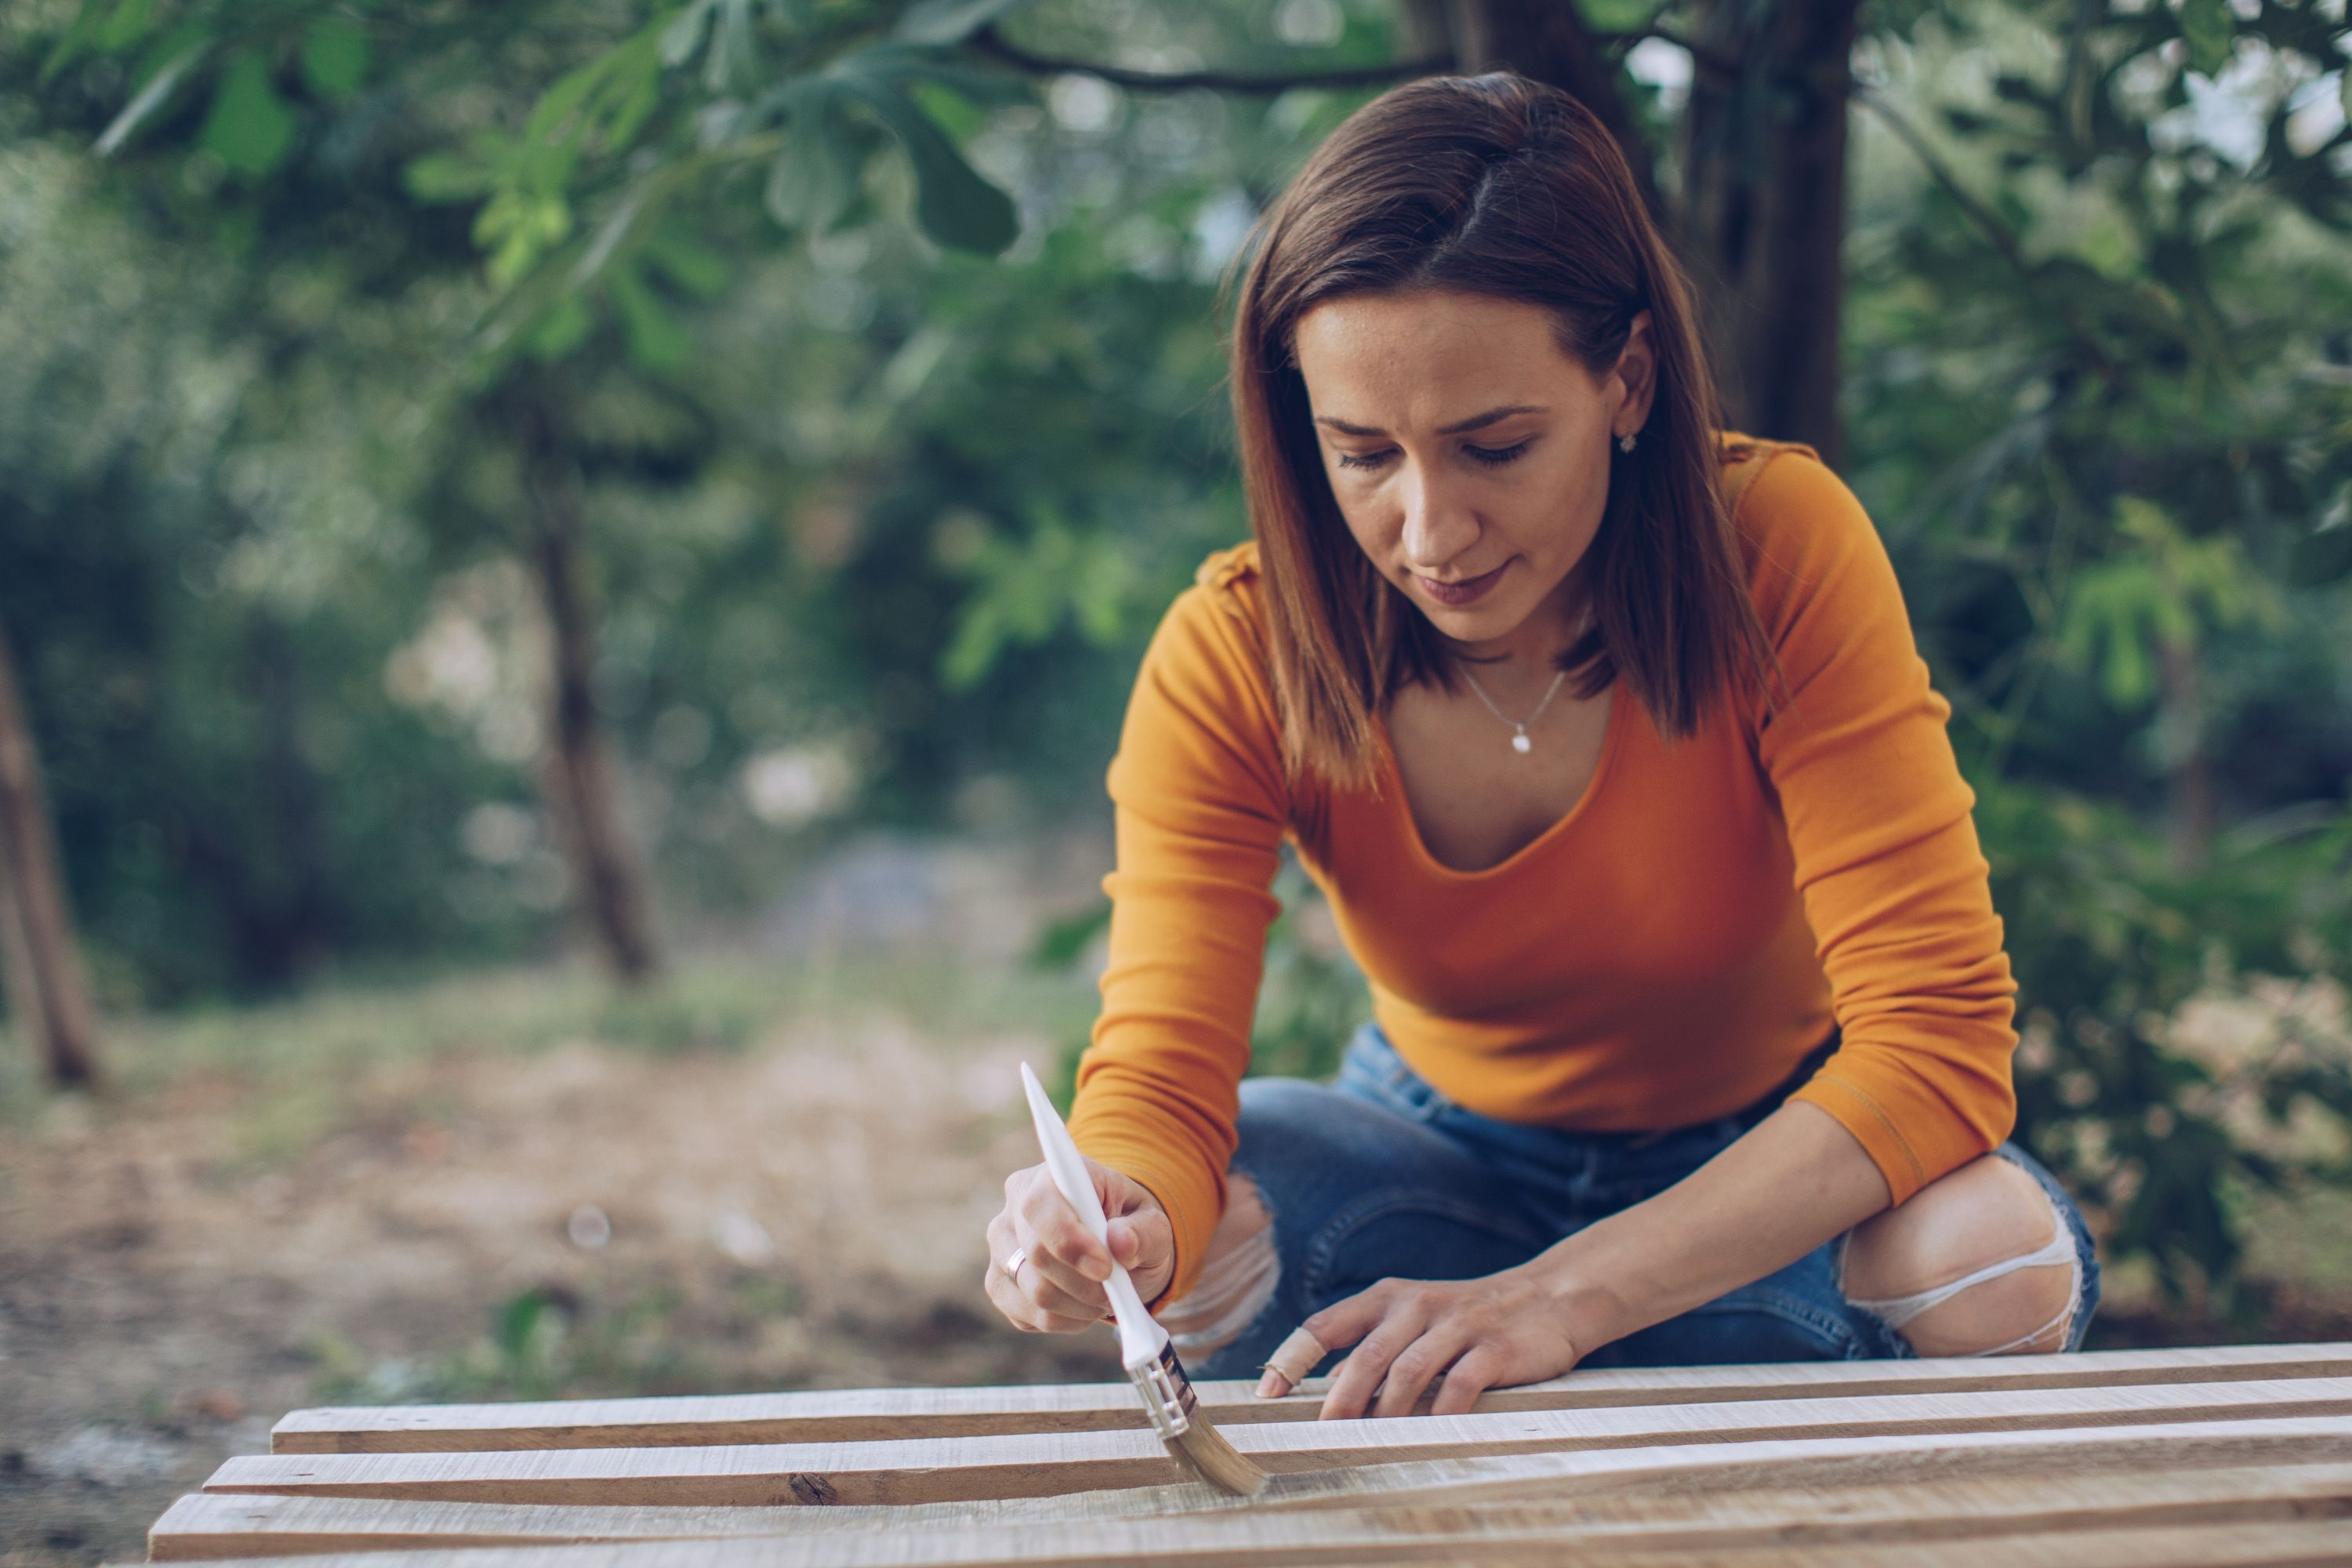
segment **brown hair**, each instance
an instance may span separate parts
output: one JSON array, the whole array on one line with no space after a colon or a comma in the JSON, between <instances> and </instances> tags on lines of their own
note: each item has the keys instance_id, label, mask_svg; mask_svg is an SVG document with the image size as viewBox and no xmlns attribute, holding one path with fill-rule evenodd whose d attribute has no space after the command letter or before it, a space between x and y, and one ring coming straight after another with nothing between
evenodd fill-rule
<instances>
[{"instance_id":1,"label":"brown hair","mask_svg":"<svg viewBox=\"0 0 2352 1568\"><path fill-rule=\"evenodd\" d=\"M1621 671L1664 735L1678 739L1773 660L1749 595L1719 481L1721 408L1696 323L1689 283L1650 218L1620 150L1594 115L1569 93L1508 72L1417 79L1365 104L1336 129L1253 227L1232 342L1233 395L1248 511L1267 591L1270 649L1286 771L1359 787L1375 778L1376 715L1397 689L1423 679L1458 690L1441 635L1355 543L1328 485L1294 349L1294 327L1311 306L1344 294L1437 289L1528 302L1550 311L1560 348L1599 376L1614 366L1638 312L1650 310L1657 389L1634 453L1610 448L1612 476L1594 552L1592 627L1559 658L1580 697L1597 696Z\"/></svg>"}]
</instances>

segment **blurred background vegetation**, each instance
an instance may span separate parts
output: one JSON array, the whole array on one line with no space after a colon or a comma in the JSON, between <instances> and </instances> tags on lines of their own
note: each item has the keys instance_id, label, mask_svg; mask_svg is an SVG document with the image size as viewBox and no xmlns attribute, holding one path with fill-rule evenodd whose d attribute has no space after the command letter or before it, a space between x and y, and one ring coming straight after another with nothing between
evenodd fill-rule
<instances>
[{"instance_id":1,"label":"blurred background vegetation","mask_svg":"<svg viewBox=\"0 0 2352 1568\"><path fill-rule=\"evenodd\" d=\"M130 1095L232 1059L258 1082L444 1043L533 1049L567 1031L661 1050L737 1049L824 985L954 992L968 967L1065 1058L1085 1034L1109 837L1101 779L1142 643L1203 554L1245 535L1223 398L1216 281L1252 217L1324 134L1366 97L1420 72L1511 66L1578 90L1616 131L1706 296L1735 424L1819 447L1862 495L1891 548L1969 778L2021 989L2021 1136L2068 1179L2156 1304L2151 1336L2274 1325L2282 1277L2246 1267L2250 1241L2284 1258L2352 1183L2352 129L2345 0L19 0L0 16L0 939L10 1032L0 1103L31 1125L60 1080ZM1261 1002L1260 1068L1323 1071L1363 1006L1360 983L1294 868ZM459 1387L549 1391L548 1292L507 1297ZM908 957L971 846L1060 868L971 904L977 943ZM513 1014L448 1002L450 975L543 973L546 997ZM350 996L369 997L365 1043L334 1045ZM845 886L887 914L845 928ZM839 967L877 930L883 960ZM607 1355L588 1381L635 1385Z\"/></svg>"}]
</instances>

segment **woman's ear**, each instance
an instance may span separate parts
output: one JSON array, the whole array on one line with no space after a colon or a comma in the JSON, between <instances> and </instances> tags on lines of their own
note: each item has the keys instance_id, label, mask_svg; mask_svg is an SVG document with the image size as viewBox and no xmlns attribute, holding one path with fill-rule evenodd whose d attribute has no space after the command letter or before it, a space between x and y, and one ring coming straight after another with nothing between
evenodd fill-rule
<instances>
[{"instance_id":1,"label":"woman's ear","mask_svg":"<svg viewBox=\"0 0 2352 1568\"><path fill-rule=\"evenodd\" d=\"M1619 386L1620 430L1636 431L1646 422L1654 395L1657 360L1653 334L1651 311L1645 309L1635 314L1612 378Z\"/></svg>"}]
</instances>

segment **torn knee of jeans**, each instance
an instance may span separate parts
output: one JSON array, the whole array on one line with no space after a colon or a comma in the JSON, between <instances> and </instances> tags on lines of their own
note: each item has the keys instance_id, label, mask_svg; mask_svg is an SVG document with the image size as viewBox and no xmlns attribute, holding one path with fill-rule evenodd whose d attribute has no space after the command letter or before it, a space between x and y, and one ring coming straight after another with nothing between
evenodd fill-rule
<instances>
[{"instance_id":1,"label":"torn knee of jeans","mask_svg":"<svg viewBox=\"0 0 2352 1568\"><path fill-rule=\"evenodd\" d=\"M1256 1320L1274 1294L1281 1272L1271 1217L1255 1181L1235 1172L1229 1176L1226 1207L1209 1240L1202 1266L1192 1289L1157 1313L1158 1320L1169 1331L1179 1354L1189 1359L1204 1356L1232 1342Z\"/></svg>"},{"instance_id":2,"label":"torn knee of jeans","mask_svg":"<svg viewBox=\"0 0 2352 1568\"><path fill-rule=\"evenodd\" d=\"M1973 1356L2063 1350L2070 1335L2083 1289L2081 1262L2070 1230L2054 1202L2047 1203L2054 1234L2042 1247L2006 1257L1954 1279L1907 1293L1880 1298L1846 1298L1901 1335L1922 1356ZM1838 1259L1841 1288L1845 1276L1845 1247L1842 1245Z\"/></svg>"}]
</instances>

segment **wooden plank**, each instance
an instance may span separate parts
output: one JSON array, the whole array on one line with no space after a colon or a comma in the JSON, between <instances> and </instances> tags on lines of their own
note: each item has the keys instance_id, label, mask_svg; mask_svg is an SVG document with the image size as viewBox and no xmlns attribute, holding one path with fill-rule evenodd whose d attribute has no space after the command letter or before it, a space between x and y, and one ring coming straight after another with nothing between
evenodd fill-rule
<instances>
[{"instance_id":1,"label":"wooden plank","mask_svg":"<svg viewBox=\"0 0 2352 1568\"><path fill-rule=\"evenodd\" d=\"M960 1529L1007 1523L1050 1526L1099 1520L1421 1503L1465 1504L1604 1495L1680 1495L1754 1488L1903 1486L1940 1479L2001 1478L2048 1472L2111 1473L2142 1468L2352 1463L2352 1417L2315 1417L2000 1432L1677 1445L1372 1465L1276 1478L1257 1500L1239 1500L1192 1483L1033 1498L887 1507L846 1506L778 1511L763 1508L602 1508L200 1494L208 1500L255 1505L247 1521L257 1526L269 1516L261 1504L327 1510L297 1514L410 1546L446 1544L445 1531L491 1532L500 1542L729 1535L866 1529Z\"/></svg>"},{"instance_id":2,"label":"wooden plank","mask_svg":"<svg viewBox=\"0 0 2352 1568\"><path fill-rule=\"evenodd\" d=\"M1030 1387L880 1389L593 1401L303 1409L288 1414L271 1433L276 1453L345 1453L746 1445L1113 1430L1140 1426L1144 1419L1132 1388L1122 1383ZM1488 1392L1475 1414L1772 1399L2352 1376L2352 1342L2017 1356L1575 1371L1558 1380ZM1203 1405L1218 1426L1315 1419L1328 1382L1318 1378L1283 1400L1257 1400L1253 1381L1206 1381L1196 1385Z\"/></svg>"},{"instance_id":3,"label":"wooden plank","mask_svg":"<svg viewBox=\"0 0 2352 1568\"><path fill-rule=\"evenodd\" d=\"M1651 1568L1979 1568L1992 1561L2007 1568L2284 1568L2290 1564L2343 1564L2347 1522L2329 1519L1966 1535L1945 1541L1818 1544L1722 1550L1591 1546L1578 1539L1568 1551ZM903 1539L878 1535L428 1552L394 1559L370 1553L223 1560L242 1568L968 1568L998 1562L991 1543ZM1148 1559L1204 1568L1254 1568L1270 1564L1433 1561L1558 1568L1565 1545L1558 1536L1480 1535L1397 1537L1349 1545L1348 1557L1335 1559L1318 1541L1304 1542L1298 1551L1165 1556ZM1032 1538L1024 1563L1044 1564L1102 1561L1065 1554L1056 1537ZM866 1548L862 1557L845 1560L839 1549L845 1541Z\"/></svg>"},{"instance_id":4,"label":"wooden plank","mask_svg":"<svg viewBox=\"0 0 2352 1568\"><path fill-rule=\"evenodd\" d=\"M1139 1430L860 1443L511 1452L257 1456L228 1459L205 1484L204 1490L470 1501L645 1506L786 1506L795 1504L894 1504L1030 1496L1171 1483L1178 1471L1150 1431ZM1235 1447L1277 1476L1335 1467L1570 1449L1937 1432L1947 1433L2352 1414L2352 1379L2340 1378L1751 1402L1244 1426L1228 1433Z\"/></svg>"},{"instance_id":5,"label":"wooden plank","mask_svg":"<svg viewBox=\"0 0 2352 1568\"><path fill-rule=\"evenodd\" d=\"M1964 1535L2352 1516L2352 1463L1912 1480L1903 1484L1700 1493L1650 1491L1512 1504L1374 1507L1311 1514L1253 1511L1188 1520L1100 1521L1066 1526L1042 1536L1034 1523L889 1529L895 1545L1004 1567L1056 1560L1108 1562L1147 1553L1156 1560L1308 1561L1316 1552L1342 1560L1410 1538L1540 1537L1580 1548L1706 1549L1948 1539ZM316 1552L769 1534L776 1528L773 1510L528 1509L486 1504L388 1504L344 1500L194 1494L180 1500L151 1534L151 1561L184 1561L298 1551ZM833 1555L810 1560L842 1568L866 1562L877 1531L828 1531Z\"/></svg>"}]
</instances>

